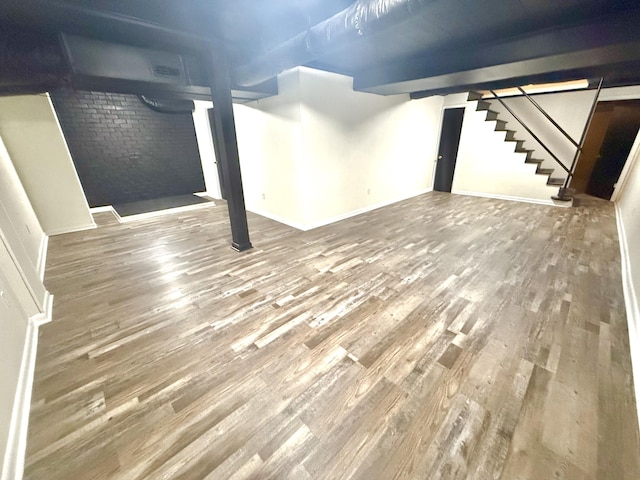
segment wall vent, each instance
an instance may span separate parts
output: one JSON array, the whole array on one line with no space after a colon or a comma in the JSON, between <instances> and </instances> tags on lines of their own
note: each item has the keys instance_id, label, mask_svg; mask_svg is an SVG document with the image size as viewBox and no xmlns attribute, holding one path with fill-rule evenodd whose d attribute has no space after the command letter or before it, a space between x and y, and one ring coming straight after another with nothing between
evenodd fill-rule
<instances>
[{"instance_id":1,"label":"wall vent","mask_svg":"<svg viewBox=\"0 0 640 480\"><path fill-rule=\"evenodd\" d=\"M169 77L181 77L181 71L177 68L164 65L154 65L153 68L154 74L158 76Z\"/></svg>"}]
</instances>

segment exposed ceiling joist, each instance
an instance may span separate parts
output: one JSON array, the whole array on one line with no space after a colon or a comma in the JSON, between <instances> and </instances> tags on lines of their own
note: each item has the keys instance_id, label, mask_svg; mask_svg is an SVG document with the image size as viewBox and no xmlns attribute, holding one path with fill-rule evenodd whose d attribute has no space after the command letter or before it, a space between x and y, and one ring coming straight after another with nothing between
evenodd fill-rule
<instances>
[{"instance_id":1,"label":"exposed ceiling joist","mask_svg":"<svg viewBox=\"0 0 640 480\"><path fill-rule=\"evenodd\" d=\"M535 81L555 81L596 76L611 73L628 65L634 68L640 59L640 30L636 29L640 21L640 12L633 12L606 18L601 21L562 29L551 29L498 42L449 51L438 52L382 65L354 74L354 89L362 91L387 95L396 93L459 91L470 89L518 85Z\"/></svg>"},{"instance_id":2,"label":"exposed ceiling joist","mask_svg":"<svg viewBox=\"0 0 640 480\"><path fill-rule=\"evenodd\" d=\"M302 0L296 2L285 0L192 0L179 2L171 0L6 0L0 3L0 30L5 26L55 33L64 32L122 44L183 53L202 51L202 47L224 49L230 69L236 76L235 87L251 96L277 92L270 86L266 89L247 85L277 75L282 69L304 65L353 76L355 89L380 94L411 93L424 95L475 88L497 88L532 82L591 77L604 74L628 83L640 83L639 46L640 3L629 0L607 2L600 0L543 0L510 2L506 9L503 0Z\"/></svg>"}]
</instances>

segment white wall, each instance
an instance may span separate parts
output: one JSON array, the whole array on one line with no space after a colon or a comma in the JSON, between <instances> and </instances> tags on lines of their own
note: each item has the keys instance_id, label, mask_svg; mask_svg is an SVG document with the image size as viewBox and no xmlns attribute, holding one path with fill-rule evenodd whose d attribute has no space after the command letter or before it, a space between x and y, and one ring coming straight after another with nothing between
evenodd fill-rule
<instances>
[{"instance_id":1,"label":"white wall","mask_svg":"<svg viewBox=\"0 0 640 480\"><path fill-rule=\"evenodd\" d=\"M208 109L212 108L213 103L208 101L195 101L195 110L193 113L193 117L196 135L202 166L206 189L206 193L210 196L218 199L222 198L219 181L215 153L208 114Z\"/></svg>"},{"instance_id":2,"label":"white wall","mask_svg":"<svg viewBox=\"0 0 640 480\"><path fill-rule=\"evenodd\" d=\"M495 122L485 121L486 113L476 111L477 102L466 102L467 93L445 96L444 105L452 107L461 106L466 108L452 192L503 198L541 203L552 204L551 196L557 194L559 188L546 186L547 176L535 175L536 165L524 163L524 154L516 153L514 142L504 142L505 132L494 132ZM578 142L588 118L595 91L585 91L565 92L536 95L535 100ZM508 104L553 151L568 167L571 163L575 149L568 140L523 97L505 98ZM499 119L507 121L507 128L516 131L516 139L525 140L524 147L534 150L533 158L546 159L541 167L555 169L551 177L566 178L566 173L550 157L496 100L492 100L492 109L500 113ZM640 87L622 87L602 90L599 100L604 101L640 98Z\"/></svg>"},{"instance_id":3,"label":"white wall","mask_svg":"<svg viewBox=\"0 0 640 480\"><path fill-rule=\"evenodd\" d=\"M596 91L581 91L565 92L536 95L532 97L576 142L580 142L580 138L586 124ZM502 99L511 108L566 166L570 167L577 148L547 119L531 104L527 98L522 96ZM507 128L516 131L516 139L525 141L524 147L534 151L534 158L545 160L543 168L554 168L553 177L566 178L566 173L551 156L513 117L497 100L491 100L493 110L499 112L501 120L507 121Z\"/></svg>"},{"instance_id":4,"label":"white wall","mask_svg":"<svg viewBox=\"0 0 640 480\"><path fill-rule=\"evenodd\" d=\"M279 77L279 96L236 106L235 111L245 196L248 209L304 229L312 228L370 209L431 190L434 162L437 148L442 101L441 96L411 102L406 95L387 97L352 91L352 78L302 67L287 72Z\"/></svg>"},{"instance_id":5,"label":"white wall","mask_svg":"<svg viewBox=\"0 0 640 480\"><path fill-rule=\"evenodd\" d=\"M24 348L27 336L28 316L22 307L13 289L14 284L7 274L11 264L11 259L4 243L0 239L0 350L1 354L0 363L0 470L9 469L8 452L11 443L11 425L15 410L14 405L20 382L20 373Z\"/></svg>"},{"instance_id":6,"label":"white wall","mask_svg":"<svg viewBox=\"0 0 640 480\"><path fill-rule=\"evenodd\" d=\"M598 101L610 101L623 100L640 99L640 86L628 86L626 87L607 88L602 90Z\"/></svg>"},{"instance_id":7,"label":"white wall","mask_svg":"<svg viewBox=\"0 0 640 480\"><path fill-rule=\"evenodd\" d=\"M43 311L46 299L46 291L42 282L46 257L47 238L40 225L4 145L0 137L0 237L10 248L16 264L19 265L22 277L29 288L30 297L39 311Z\"/></svg>"},{"instance_id":8,"label":"white wall","mask_svg":"<svg viewBox=\"0 0 640 480\"><path fill-rule=\"evenodd\" d=\"M95 227L85 197L55 113L48 95L0 97L0 134L44 232L49 235Z\"/></svg>"},{"instance_id":9,"label":"white wall","mask_svg":"<svg viewBox=\"0 0 640 480\"><path fill-rule=\"evenodd\" d=\"M0 137L0 476L1 480L21 478L25 450L32 380L34 367L38 325L50 317L52 300L42 282L46 257L47 238L39 222L3 142Z\"/></svg>"},{"instance_id":10,"label":"white wall","mask_svg":"<svg viewBox=\"0 0 640 480\"><path fill-rule=\"evenodd\" d=\"M247 104L234 106L238 143L246 205L249 210L301 228L305 223L305 200L306 179L301 161L302 141L301 109L300 102L300 69L294 69L279 75L279 95Z\"/></svg>"},{"instance_id":11,"label":"white wall","mask_svg":"<svg viewBox=\"0 0 640 480\"><path fill-rule=\"evenodd\" d=\"M437 156L438 138L442 104L441 96L411 101L407 95L382 96L353 91L351 77L302 68L301 77L303 154L302 161L305 165L307 190L306 221L309 226L321 224L350 212L358 211L420 194L432 188L434 160Z\"/></svg>"},{"instance_id":12,"label":"white wall","mask_svg":"<svg viewBox=\"0 0 640 480\"><path fill-rule=\"evenodd\" d=\"M525 163L526 154L515 152L515 142L505 142L505 132L495 132L496 121L485 121L486 111L476 111L477 102L466 102L466 94L449 95L445 100L445 107L464 107L465 111L451 193L476 195L547 204L554 204L550 197L557 194L558 188L545 185L549 177L535 174L536 165Z\"/></svg>"},{"instance_id":13,"label":"white wall","mask_svg":"<svg viewBox=\"0 0 640 480\"><path fill-rule=\"evenodd\" d=\"M636 400L640 419L640 306L638 302L640 298L640 148L636 139L635 154L628 162L632 162L628 167L626 179L616 204L621 248L623 280L630 340L630 347L634 373Z\"/></svg>"},{"instance_id":14,"label":"white wall","mask_svg":"<svg viewBox=\"0 0 640 480\"><path fill-rule=\"evenodd\" d=\"M585 90L534 95L534 99L578 144L588 120L589 113L596 93L595 90ZM576 147L524 97L512 97L502 99L512 109L567 167L571 166L575 153ZM492 105L491 109L498 112L501 120L507 121L507 128L516 131L516 139L525 141L524 147L534 151L534 158L544 159L543 168L554 168L553 177L566 178L566 173L551 156L513 117L497 100L490 100ZM608 101L636 99L640 98L640 86L635 86L602 89L598 101Z\"/></svg>"}]
</instances>

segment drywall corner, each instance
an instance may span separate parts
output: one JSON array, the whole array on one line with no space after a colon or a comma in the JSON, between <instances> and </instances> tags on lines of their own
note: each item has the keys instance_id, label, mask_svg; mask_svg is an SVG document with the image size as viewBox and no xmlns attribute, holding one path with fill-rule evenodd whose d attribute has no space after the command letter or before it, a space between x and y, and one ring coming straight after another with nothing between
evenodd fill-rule
<instances>
[{"instance_id":1,"label":"drywall corner","mask_svg":"<svg viewBox=\"0 0 640 480\"><path fill-rule=\"evenodd\" d=\"M615 204L617 226L620 245L622 280L625 302L629 339L630 351L635 391L636 405L638 416L638 425L640 425L640 310L632 273L631 260L628 241L623 220L623 216L618 203Z\"/></svg>"},{"instance_id":2,"label":"drywall corner","mask_svg":"<svg viewBox=\"0 0 640 480\"><path fill-rule=\"evenodd\" d=\"M52 104L48 95L28 95L0 98L0 133L32 206L45 233L49 235L56 233L74 231L93 226L89 208Z\"/></svg>"},{"instance_id":3,"label":"drywall corner","mask_svg":"<svg viewBox=\"0 0 640 480\"><path fill-rule=\"evenodd\" d=\"M39 251L38 257L37 268L38 274L41 280L44 281L46 264L46 260L48 248L48 241L49 237L47 235L43 235L40 246Z\"/></svg>"}]
</instances>

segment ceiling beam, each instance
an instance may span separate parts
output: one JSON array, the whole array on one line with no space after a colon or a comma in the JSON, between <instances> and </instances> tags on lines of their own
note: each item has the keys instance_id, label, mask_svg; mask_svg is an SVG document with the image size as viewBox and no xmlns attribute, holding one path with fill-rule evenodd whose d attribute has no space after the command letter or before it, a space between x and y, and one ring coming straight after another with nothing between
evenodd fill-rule
<instances>
[{"instance_id":1,"label":"ceiling beam","mask_svg":"<svg viewBox=\"0 0 640 480\"><path fill-rule=\"evenodd\" d=\"M571 75L589 73L593 76L614 68L621 68L627 63L640 62L640 31L636 28L640 21L640 12L626 12L628 14L606 17L596 23L545 31L479 46L467 46L444 52L432 52L428 55L383 65L354 75L354 90L386 95L390 94L419 92L459 91L472 86L519 85L533 80L577 78Z\"/></svg>"}]
</instances>

